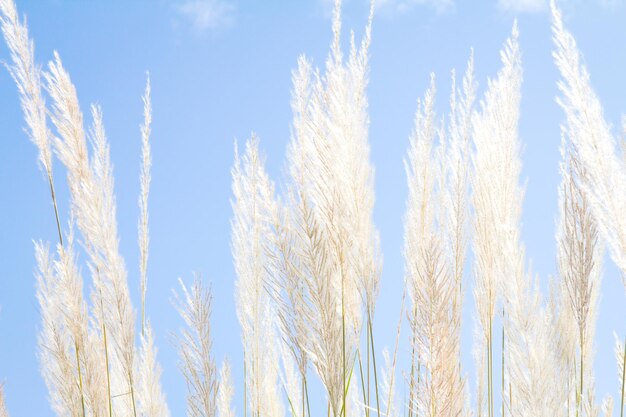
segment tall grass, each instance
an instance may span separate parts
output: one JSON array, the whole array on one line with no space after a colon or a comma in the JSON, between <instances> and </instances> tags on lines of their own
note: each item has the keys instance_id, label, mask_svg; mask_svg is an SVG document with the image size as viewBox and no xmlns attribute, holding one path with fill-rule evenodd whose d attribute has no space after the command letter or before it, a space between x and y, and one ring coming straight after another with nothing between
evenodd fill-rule
<instances>
[{"instance_id":1,"label":"tall grass","mask_svg":"<svg viewBox=\"0 0 626 417\"><path fill-rule=\"evenodd\" d=\"M279 191L265 170L259 139L253 134L240 154L236 146L232 178L232 251L236 275L235 300L243 344L243 405L232 405L234 388L228 359L219 369L212 351L212 290L197 278L189 288L183 282L174 302L184 324L176 339L181 371L187 386L187 415L193 417L234 417L238 408L245 417L315 416L340 417L459 417L530 416L587 417L613 414L613 398L596 401L593 367L595 323L602 269L603 240L607 242L615 263L626 273L625 166L577 48L554 1L551 5L556 64L562 76L559 101L564 110L558 227L556 232L558 277L552 280L550 296L545 298L528 266L520 229L523 200L521 142L518 131L523 72L517 23L500 53L502 69L490 80L478 107L473 52L459 87L453 71L449 115L445 120L436 114L435 76L418 106L405 163L408 193L404 222L404 288L393 353L382 350L383 367L374 328L382 264L378 232L373 220L375 174L370 159L367 89L374 3L360 43L351 35L348 53L342 51L341 3L335 2L330 50L323 69L315 68L307 57L300 57L292 76L292 136L287 149L287 170ZM44 70L36 64L33 44L12 0L0 0L0 24L12 58L7 67L17 86L29 138L38 148L40 166L48 183L59 242L35 242L37 297L41 315L38 355L51 406L56 415L78 417L169 417L148 309L149 209L152 107L150 80L144 92L138 229L140 322L131 299L126 265L119 249L113 172L101 108L90 106L91 127L87 130L75 87L57 52ZM477 310L474 349L476 364L476 390L473 394L461 359L463 298L468 288L472 289ZM65 166L70 194L70 212L59 214L52 167L55 156ZM626 351L620 338L616 344L620 417L624 415ZM468 242L472 242L472 273L466 274ZM410 352L408 365L397 360L400 348ZM0 417L8 415L0 386ZM494 358L494 343L501 343L502 357ZM399 387L409 395L399 403ZM502 409L494 408L499 394Z\"/></svg>"}]
</instances>

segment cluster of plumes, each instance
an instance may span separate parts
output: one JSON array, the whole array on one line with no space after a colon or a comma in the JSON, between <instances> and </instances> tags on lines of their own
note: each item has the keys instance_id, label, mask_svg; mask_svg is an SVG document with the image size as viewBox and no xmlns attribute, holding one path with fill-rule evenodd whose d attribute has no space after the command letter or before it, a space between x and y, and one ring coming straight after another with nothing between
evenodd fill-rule
<instances>
[{"instance_id":1,"label":"cluster of plumes","mask_svg":"<svg viewBox=\"0 0 626 417\"><path fill-rule=\"evenodd\" d=\"M373 223L374 175L369 156L367 88L373 4L363 39L358 47L352 34L349 55L344 58L340 43L340 0L334 2L333 41L323 72L302 56L293 75L292 110L294 115L283 198L277 197L254 134L241 155L234 147L232 249L237 278L235 296L244 352L244 413L256 417L311 417L308 378L314 371L326 391L328 417L373 416L397 417L404 410L411 417L494 417L495 386L499 386L503 416L595 417L612 415L613 398L596 403L593 372L594 338L604 240L608 243L614 260L626 277L626 224L620 214L626 210L626 157L619 155L573 38L563 26L560 12L552 1L555 60L563 78L559 85L566 122L562 128L562 154L557 235L558 275L546 305L528 268L520 232L522 200L519 124L522 66L516 23L501 53L502 66L476 109L473 53L459 89L453 72L449 117L439 120L435 111L435 77L418 107L405 164L409 191L405 216L405 286L393 357L386 351L379 382L372 326L382 264L376 228ZM119 251L112 169L101 109L92 105L92 128L86 133L75 87L56 52L45 73L35 65L33 44L12 0L0 0L0 23L13 60L8 67L17 85L29 137L39 150L39 160L49 184L60 239L53 252L48 244L36 243L37 293L42 318L39 355L52 406L57 415L168 417L152 329L146 315L151 106L149 80L145 89L138 227L141 306L141 336L135 336L135 312L130 299L126 267ZM187 385L187 415L191 417L234 417L233 388L228 360L219 371L212 353L211 323L212 293L197 279L189 289L183 283L175 304L185 324L177 339L181 370ZM477 386L475 411L470 408L469 389L460 361L461 325L467 246L472 236L474 292L477 313L475 343ZM410 368L404 371L409 396L401 408L396 401L397 352L405 313L410 327ZM68 227L63 234L57 208L52 167L54 153L66 168L71 200ZM626 378L626 348L616 336L616 355L623 413ZM91 299L84 300L80 253L74 249L75 231L91 278ZM501 381L495 384L493 348L497 326L502 333ZM0 385L0 417L8 416ZM47 109L44 91L53 104ZM48 129L48 114L56 131Z\"/></svg>"},{"instance_id":2,"label":"cluster of plumes","mask_svg":"<svg viewBox=\"0 0 626 417\"><path fill-rule=\"evenodd\" d=\"M139 347L135 340L135 315L129 295L126 269L119 251L113 181L109 152L100 109L92 105L93 125L87 134L74 86L57 53L45 72L35 65L33 42L29 39L26 24L19 20L13 0L3 0L0 4L2 30L11 52L12 62L9 69L17 85L30 137L39 150L41 166L49 182L59 233L59 242L53 255L46 243L35 243L37 266L37 297L41 308L42 323L39 339L39 353L43 375L48 387L52 407L57 415L96 416L117 415L140 416L168 416L169 412L159 382L160 370L156 361L152 333L146 324ZM65 167L71 198L70 220L65 235L58 218L52 171L52 157L53 151ZM150 102L148 84L144 101L145 108L144 135L143 200L147 205L147 181L150 163L149 148ZM85 252L92 285L90 303L83 298L83 280L74 240L74 227L79 231L78 239ZM147 227L146 234L141 240L142 272L144 276L147 256ZM48 109L43 98L44 88L53 105ZM57 131L53 134L48 128L47 113Z\"/></svg>"},{"instance_id":3,"label":"cluster of plumes","mask_svg":"<svg viewBox=\"0 0 626 417\"><path fill-rule=\"evenodd\" d=\"M233 390L230 374L230 365L225 361L219 376L212 352L211 324L210 320L212 308L212 294L210 289L205 288L199 278L196 278L189 290L180 279L182 297L175 293L176 307L186 326L177 338L180 360L180 369L185 379L188 391L187 398L187 417L225 417L234 415L231 405Z\"/></svg>"},{"instance_id":4,"label":"cluster of plumes","mask_svg":"<svg viewBox=\"0 0 626 417\"><path fill-rule=\"evenodd\" d=\"M309 366L316 372L327 392L330 416L362 415L364 405L379 406L372 397L355 399L357 383L356 363L361 368L362 386L370 386L371 327L381 265L377 233L372 221L373 199L373 171L369 159L367 100L365 94L371 26L371 15L360 47L351 38L351 50L346 60L340 48L340 2L336 2L333 24L334 37L324 73L314 69L305 57L300 58L293 79L292 107L294 114L292 138L288 151L288 176L284 199L277 201L258 154L258 141L254 136L246 146L246 153L237 160L233 173L233 251L237 273L237 305L246 359L246 386L252 415L277 415L278 411L271 413L256 403L259 395L268 403L273 402L277 388L274 356L281 356L280 380L285 388L291 413L300 416L309 415L307 377ZM278 352L268 345L267 336L278 332ZM363 333L368 347L366 356L359 347Z\"/></svg>"},{"instance_id":5,"label":"cluster of plumes","mask_svg":"<svg viewBox=\"0 0 626 417\"><path fill-rule=\"evenodd\" d=\"M501 312L504 351L502 357L503 367L500 388L503 413L514 415L552 416L559 405L554 397L545 395L553 381L553 367L545 365L552 362L551 349L548 339L551 334L541 302L541 296L525 266L526 260L521 238L521 210L524 192L519 183L521 170L520 143L518 132L519 110L521 95L522 70L518 27L515 22L511 35L501 52L502 67L495 79L489 80L487 90L473 124L474 154L473 202L475 215L475 227L474 246L476 255L474 292L479 318L478 343L485 348L476 350L486 356L487 415L494 416L494 316ZM482 379L485 373L483 369L478 378Z\"/></svg>"},{"instance_id":6,"label":"cluster of plumes","mask_svg":"<svg viewBox=\"0 0 626 417\"><path fill-rule=\"evenodd\" d=\"M274 193L273 186L264 170L264 164L258 149L258 139L254 136L247 142L244 154L240 157L235 147L235 155L236 163L232 170L234 199L232 203L234 215L232 222L232 249L237 277L235 298L238 318L241 326L246 374L245 387L252 416L273 416L280 417L284 415L279 388L278 348L275 324L275 313L265 284L268 280L265 244L270 234L270 223L274 209Z\"/></svg>"},{"instance_id":7,"label":"cluster of plumes","mask_svg":"<svg viewBox=\"0 0 626 417\"><path fill-rule=\"evenodd\" d=\"M405 217L405 285L408 291L409 303L408 317L411 334L411 368L407 376L409 388L408 411L411 416L469 415L466 406L465 377L461 374L460 353L460 334L462 299L462 282L467 242L468 185L471 113L475 95L475 84L473 76L473 58L471 58L464 78L462 92L457 92L454 72L452 81L451 111L448 130L437 121L434 108L435 94L435 76L431 75L431 84L423 100L418 101L418 108L415 118L415 130L411 136L406 167L409 192ZM462 98L457 104L457 95ZM438 136L439 144L434 146Z\"/></svg>"},{"instance_id":8,"label":"cluster of plumes","mask_svg":"<svg viewBox=\"0 0 626 417\"><path fill-rule=\"evenodd\" d=\"M566 368L576 386L568 395L574 396L577 415L598 415L599 411L593 401L594 392L592 367L596 304L599 290L601 261L599 236L607 243L612 259L621 271L622 279L626 289L626 225L623 214L626 204L626 161L624 157L624 139L626 135L626 117L622 121L621 156L616 148L616 139L604 117L601 103L590 82L590 77L574 38L564 26L561 12L553 0L551 4L553 38L555 45L553 56L561 77L558 86L562 95L556 99L565 112L566 120L561 127L564 139L565 172L561 194L562 216L559 251L560 259L560 269L571 309L568 313L571 317L563 332L568 333L570 342L564 344L564 355L570 356L562 361L575 369ZM626 352L616 336L616 354L620 394L620 415L624 414L624 395L626 380L625 366ZM608 398L603 401L602 412L606 415L611 415L613 401ZM563 266L562 258L567 260Z\"/></svg>"},{"instance_id":9,"label":"cluster of plumes","mask_svg":"<svg viewBox=\"0 0 626 417\"><path fill-rule=\"evenodd\" d=\"M553 0L551 1L553 37L556 48L553 54L555 62L562 78L558 84L561 95L557 101L566 114L566 121L562 128L575 149L585 173L581 186L588 200L599 230L606 241L615 264L620 268L626 290L626 219L623 215L626 209L626 163L616 148L616 141L607 122L604 117L601 103L591 86L589 74L573 37L563 25L561 13Z\"/></svg>"}]
</instances>

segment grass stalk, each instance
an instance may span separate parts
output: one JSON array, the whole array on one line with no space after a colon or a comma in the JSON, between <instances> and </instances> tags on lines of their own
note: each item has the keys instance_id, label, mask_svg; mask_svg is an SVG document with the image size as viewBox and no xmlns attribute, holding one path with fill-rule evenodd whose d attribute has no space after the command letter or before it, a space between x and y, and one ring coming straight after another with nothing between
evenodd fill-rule
<instances>
[{"instance_id":1,"label":"grass stalk","mask_svg":"<svg viewBox=\"0 0 626 417\"><path fill-rule=\"evenodd\" d=\"M490 314L489 322L488 337L488 347L487 345L488 352L488 413L489 417L494 417L493 404L493 347L492 330L493 326L492 319L492 314Z\"/></svg>"},{"instance_id":2,"label":"grass stalk","mask_svg":"<svg viewBox=\"0 0 626 417\"><path fill-rule=\"evenodd\" d=\"M363 399L365 406L366 404L365 411L365 417L369 417L369 404L368 392L369 386L367 390L366 391L364 375L364 373L362 365L362 360L359 349L357 350L359 366L362 392Z\"/></svg>"},{"instance_id":3,"label":"grass stalk","mask_svg":"<svg viewBox=\"0 0 626 417\"><path fill-rule=\"evenodd\" d=\"M506 416L505 415L505 330L503 325L502 331L502 335L501 358L501 402L502 400L501 409L502 417ZM504 310L503 312L503 318L504 316Z\"/></svg>"},{"instance_id":4,"label":"grass stalk","mask_svg":"<svg viewBox=\"0 0 626 417\"><path fill-rule=\"evenodd\" d=\"M378 386L377 369L375 351L375 347L373 335L373 331L370 312L368 310L368 329L370 338L371 346L372 358L374 371L374 375L375 393L376 397L377 413L378 417L380 417L380 410L379 391Z\"/></svg>"},{"instance_id":5,"label":"grass stalk","mask_svg":"<svg viewBox=\"0 0 626 417\"><path fill-rule=\"evenodd\" d=\"M310 417L311 415L310 409L310 405L308 391L308 383L305 375L304 380L305 392L306 396L307 414ZM303 415L304 417L304 414Z\"/></svg>"},{"instance_id":6,"label":"grass stalk","mask_svg":"<svg viewBox=\"0 0 626 417\"><path fill-rule=\"evenodd\" d=\"M580 416L582 417L583 413L583 406L584 384L584 334L581 328L580 335L580 393L579 404Z\"/></svg>"},{"instance_id":7,"label":"grass stalk","mask_svg":"<svg viewBox=\"0 0 626 417\"><path fill-rule=\"evenodd\" d=\"M624 387L626 384L626 337L624 337L624 356L622 362L622 399L620 409L620 417L624 417Z\"/></svg>"},{"instance_id":8,"label":"grass stalk","mask_svg":"<svg viewBox=\"0 0 626 417\"><path fill-rule=\"evenodd\" d=\"M79 350L78 343L74 342L75 351L75 355L77 364L77 368L79 381L79 385L81 401L82 411L82 416L84 417L86 416L86 412L84 394L83 384L82 377L82 373L80 361Z\"/></svg>"},{"instance_id":9,"label":"grass stalk","mask_svg":"<svg viewBox=\"0 0 626 417\"><path fill-rule=\"evenodd\" d=\"M244 381L243 405L244 413L244 417L248 416L247 415L247 379L246 358L246 353L244 348L243 357L243 369L244 377L243 381Z\"/></svg>"},{"instance_id":10,"label":"grass stalk","mask_svg":"<svg viewBox=\"0 0 626 417\"><path fill-rule=\"evenodd\" d=\"M103 301L101 291L100 294L100 304L102 316L102 321L103 341L105 356L106 377L107 381L107 389L109 412L109 417L113 416L112 407L111 384L110 378L109 359L108 349L107 336L106 325L104 321L104 314Z\"/></svg>"}]
</instances>

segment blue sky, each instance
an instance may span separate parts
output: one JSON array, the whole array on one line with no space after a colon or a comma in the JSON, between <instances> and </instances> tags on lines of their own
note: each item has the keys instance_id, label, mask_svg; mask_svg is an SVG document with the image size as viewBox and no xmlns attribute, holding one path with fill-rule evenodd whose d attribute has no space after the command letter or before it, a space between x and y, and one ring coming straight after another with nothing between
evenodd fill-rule
<instances>
[{"instance_id":1,"label":"blue sky","mask_svg":"<svg viewBox=\"0 0 626 417\"><path fill-rule=\"evenodd\" d=\"M128 267L131 292L138 306L137 198L139 189L141 101L146 71L150 71L153 95L153 179L150 200L151 243L147 313L155 329L164 385L173 417L184 415L185 387L169 335L182 325L170 302L179 276L189 281L195 271L213 285L214 301L213 323L214 351L219 362L226 354L232 362L237 394L236 407L241 412L241 346L233 293L234 274L230 252L230 172L234 139L245 140L253 130L260 136L270 174L280 180L290 131L290 74L302 52L323 65L330 41L329 0L132 0L21 0L17 7L27 14L38 60L43 66L57 49L76 85L84 110L92 101L102 106L114 164L121 246ZM371 157L376 168L375 221L381 233L384 268L375 324L377 347L392 346L402 288L402 220L407 194L403 163L418 97L427 89L430 71L438 75L438 108L446 111L451 69L463 71L472 46L475 50L476 76L482 93L488 76L494 76L499 66L498 50L510 32L514 17L519 19L525 73L520 131L524 146L523 180L527 183L522 232L528 256L545 290L548 278L556 273L554 232L557 208L559 125L564 117L555 102L557 73L552 62L549 18L543 0L381 0L374 21L369 89ZM35 354L39 317L35 294L33 240L55 241L55 227L46 183L36 164L37 152L26 137L15 86L4 69L0 73L0 379L5 382L9 411L13 417L52 416ZM608 119L617 126L622 111L626 111L626 24L625 0L568 0L562 2L567 24L577 38ZM617 393L617 374L613 353L613 331L626 332L626 303L618 272L607 257L598 319L596 369L598 397ZM470 380L474 380L472 357L473 299L468 291L464 316L463 365ZM367 19L368 3L364 0L345 0L344 29L353 28L359 36ZM66 221L68 201L61 167L57 164L60 209ZM0 43L0 60L8 60L7 48ZM405 332L400 353L405 357L408 344Z\"/></svg>"}]
</instances>

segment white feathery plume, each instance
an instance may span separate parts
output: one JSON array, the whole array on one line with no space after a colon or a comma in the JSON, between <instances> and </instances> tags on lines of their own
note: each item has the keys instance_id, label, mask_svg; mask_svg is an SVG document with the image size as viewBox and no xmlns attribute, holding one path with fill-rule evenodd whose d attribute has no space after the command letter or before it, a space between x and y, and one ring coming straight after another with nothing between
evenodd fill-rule
<instances>
[{"instance_id":1,"label":"white feathery plume","mask_svg":"<svg viewBox=\"0 0 626 417\"><path fill-rule=\"evenodd\" d=\"M553 382L552 396L563 405L555 417L570 417L576 411L576 356L578 327L571 308L569 298L565 284L562 279L550 279L550 296L548 300L547 313L549 315L552 334L550 341L554 351L554 367L556 371L556 378Z\"/></svg>"},{"instance_id":2,"label":"white feathery plume","mask_svg":"<svg viewBox=\"0 0 626 417\"><path fill-rule=\"evenodd\" d=\"M5 40L11 53L12 65L7 64L8 69L17 86L30 140L35 144L39 152L39 161L43 170L52 185L52 154L50 140L51 136L46 123L46 105L42 96L41 77L41 70L35 65L34 50L34 45L28 34L28 30L25 18L21 23L13 0L0 0L0 22Z\"/></svg>"},{"instance_id":3,"label":"white feathery plume","mask_svg":"<svg viewBox=\"0 0 626 417\"><path fill-rule=\"evenodd\" d=\"M454 246L447 247L446 242L450 240L461 242L462 236L448 237L449 230L445 225L449 208L448 203L453 199L446 192L445 162L447 157L443 143L435 149L434 142L438 133L442 133L441 129L436 129L434 105L435 87L434 76L431 76L431 84L423 101L418 102L418 109L415 119L415 130L411 137L408 158L405 162L408 180L409 195L405 217L405 245L404 249L406 282L410 303L409 319L412 333L413 353L410 386L411 393L409 401L410 412L420 416L461 415L465 404L465 394L464 381L460 373L459 341L460 323L460 295L459 282L462 272L457 271L457 256L463 257L461 249L451 254ZM414 353L418 353L421 370L417 371L418 384L415 380L414 363ZM465 191L458 190L463 198ZM460 233L458 228L453 233Z\"/></svg>"},{"instance_id":4,"label":"white feathery plume","mask_svg":"<svg viewBox=\"0 0 626 417\"><path fill-rule=\"evenodd\" d=\"M495 79L488 82L488 89L481 104L481 109L474 119L475 167L474 188L476 275L475 295L488 355L488 411L490 416L495 415L493 407L493 335L492 322L498 293L502 293L504 314L503 323L506 332L505 367L503 371L510 395L503 395L506 412L515 416L553 416L561 405L548 394L556 372L550 344L550 317L541 307L540 293L530 274L525 271L525 256L520 234L521 207L524 193L519 181L521 166L518 126L522 72L517 23L516 22L501 54L502 68Z\"/></svg>"},{"instance_id":5,"label":"white feathery plume","mask_svg":"<svg viewBox=\"0 0 626 417\"><path fill-rule=\"evenodd\" d=\"M303 380L302 375L298 369L296 360L287 342L279 336L275 339L279 347L279 352L280 362L283 364L280 376L281 383L286 395L288 404L288 409L291 417L305 417L306 409L306 390L303 384Z\"/></svg>"},{"instance_id":6,"label":"white feathery plume","mask_svg":"<svg viewBox=\"0 0 626 417\"><path fill-rule=\"evenodd\" d=\"M418 384L422 350L419 341L421 325L419 321L420 312L419 299L419 291L426 288L420 278L425 278L425 253L428 243L435 237L432 229L438 202L433 194L438 167L433 158L433 149L436 132L434 107L435 91L435 77L431 73L431 82L423 100L418 100L414 131L410 139L408 158L405 163L409 193L404 220L404 235L405 285L408 290L409 305L408 314L412 340L411 367L409 375L409 415L417 413L419 394L420 388Z\"/></svg>"},{"instance_id":7,"label":"white feathery plume","mask_svg":"<svg viewBox=\"0 0 626 417\"><path fill-rule=\"evenodd\" d=\"M519 91L515 92L521 82L521 69L517 46L517 28L515 24L512 38L507 41L507 49L501 52L501 57L505 67L496 81L490 81L485 98L481 103L481 109L473 117L472 132L476 152L472 155L474 171L472 179L472 203L474 210L473 228L474 276L474 296L478 319L478 327L475 340L475 357L483 366L476 366L478 370L487 370L487 377L478 376L478 387L488 388L485 397L482 392L477 396L485 401L488 416L493 417L493 322L496 312L496 304L502 292L500 264L502 255L501 238L503 232L501 226L504 222L503 215L508 208L504 207L509 195L498 195L496 190L506 190L505 176L510 175L506 170L510 169L519 171L519 161L513 166L507 165L508 161L502 161L508 151L506 139L517 132L517 120L510 120L517 116L519 101ZM514 183L512 190L517 190L518 172L513 172ZM514 114L505 114L509 107L513 107ZM481 414L482 400L478 407ZM485 349L481 354L479 346ZM518 146L514 138L513 145Z\"/></svg>"},{"instance_id":8,"label":"white feathery plume","mask_svg":"<svg viewBox=\"0 0 626 417\"><path fill-rule=\"evenodd\" d=\"M232 170L233 190L232 250L237 275L236 290L237 315L241 326L246 366L246 385L251 413L256 416L282 416L284 412L278 387L279 374L276 344L275 314L266 285L269 280L266 268L267 258L264 247L270 235L270 224L274 203L273 198L274 188L264 169L264 162L258 148L259 140L254 134L246 144L245 153L240 157L235 146L235 164Z\"/></svg>"},{"instance_id":9,"label":"white feathery plume","mask_svg":"<svg viewBox=\"0 0 626 417\"><path fill-rule=\"evenodd\" d=\"M160 383L161 369L156 359L157 350L154 344L154 339L152 329L148 321L144 332L141 337L141 343L139 351L138 369L136 373L137 377L138 415L144 417L170 417L170 412Z\"/></svg>"},{"instance_id":10,"label":"white feathery plume","mask_svg":"<svg viewBox=\"0 0 626 417\"><path fill-rule=\"evenodd\" d=\"M319 70L312 70L307 60L300 57L298 69L295 73L292 106L294 114L293 136L288 153L291 187L289 205L293 223L292 230L300 252L293 264L298 266L304 287L305 305L300 306L309 328L306 349L314 368L320 377L328 393L332 416L349 415L352 410L345 409L350 376L356 355L364 308L371 323L377 294L381 262L377 241L377 232L372 224L373 190L373 170L369 161L367 101L365 94L368 71L368 51L371 31L371 14L363 40L358 49L352 37L350 54L345 61L340 46L340 2L336 0L333 21L333 40L323 76Z\"/></svg>"},{"instance_id":11,"label":"white feathery plume","mask_svg":"<svg viewBox=\"0 0 626 417\"><path fill-rule=\"evenodd\" d=\"M611 417L613 416L613 412L614 402L612 396L608 395L604 398L604 399L602 403L602 413L603 417Z\"/></svg>"},{"instance_id":12,"label":"white feathery plume","mask_svg":"<svg viewBox=\"0 0 626 417\"><path fill-rule=\"evenodd\" d=\"M182 329L177 339L181 371L186 381L188 390L187 399L187 417L216 417L218 388L218 377L215 362L211 352L212 344L210 319L212 306L212 295L210 289L205 289L197 277L189 290L179 278L182 294L181 299L175 291L175 302L177 310L185 322L186 328Z\"/></svg>"},{"instance_id":13,"label":"white feathery plume","mask_svg":"<svg viewBox=\"0 0 626 417\"><path fill-rule=\"evenodd\" d=\"M569 316L576 324L576 351L570 360L574 360L577 371L575 390L578 416L583 416L583 409L591 407L594 395L593 368L595 326L598 297L601 281L603 246L598 240L597 228L586 196L581 187L585 181L586 171L580 162L578 155L563 136L561 151L562 156L561 169L562 181L559 192L559 199L561 215L557 236L559 273L563 282L562 289L567 297L567 306L571 312Z\"/></svg>"},{"instance_id":14,"label":"white feathery plume","mask_svg":"<svg viewBox=\"0 0 626 417\"><path fill-rule=\"evenodd\" d=\"M220 371L219 380L219 386L217 398L217 411L219 417L235 417L235 412L232 406L232 398L234 394L233 383L232 384L230 363L226 360L225 360Z\"/></svg>"},{"instance_id":15,"label":"white feathery plume","mask_svg":"<svg viewBox=\"0 0 626 417\"><path fill-rule=\"evenodd\" d=\"M0 417L9 417L9 414L6 405L5 401L4 386L3 384L0 384Z\"/></svg>"},{"instance_id":16,"label":"white feathery plume","mask_svg":"<svg viewBox=\"0 0 626 417\"><path fill-rule=\"evenodd\" d=\"M474 76L474 58L472 50L462 82L462 90L457 92L455 71L452 75L452 90L450 102L450 112L445 165L446 188L445 201L447 212L445 224L447 228L447 243L452 261L454 276L460 291L466 258L468 234L468 191L470 180L470 162L472 123L472 115L476 94L477 85ZM461 301L459 298L457 308L461 308Z\"/></svg>"},{"instance_id":17,"label":"white feathery plume","mask_svg":"<svg viewBox=\"0 0 626 417\"><path fill-rule=\"evenodd\" d=\"M60 136L54 143L58 156L68 170L68 183L72 198L72 209L86 249L89 256L89 264L94 276L94 299L102 298L99 304L105 309L101 315L113 346L109 356L112 380L112 395L116 412L126 415L136 415L136 400L134 390L135 349L134 340L134 313L129 295L125 265L120 253L117 231L115 201L113 193L113 179L108 145L102 122L102 114L98 107L92 106L93 126L89 134L94 153L93 158L89 158L82 117L75 89L56 52L55 60L49 64L49 72L45 74L48 91L54 102L51 118Z\"/></svg>"},{"instance_id":18,"label":"white feathery plume","mask_svg":"<svg viewBox=\"0 0 626 417\"><path fill-rule=\"evenodd\" d=\"M42 325L38 339L39 347L39 358L42 367L41 371L48 388L50 405L56 414L60 416L67 415L80 416L84 415L78 384L76 369L76 361L72 351L68 329L61 324L63 320L59 296L58 276L50 256L49 248L41 243L35 243L35 251L37 266L37 297L41 311Z\"/></svg>"},{"instance_id":19,"label":"white feathery plume","mask_svg":"<svg viewBox=\"0 0 626 417\"><path fill-rule=\"evenodd\" d=\"M152 116L150 79L148 74L143 100L144 108L144 122L141 127L142 145L142 164L140 178L140 195L139 199L140 217L138 228L140 255L140 273L141 315L142 335L144 332L146 316L145 310L146 304L147 280L147 269L149 238L148 221L148 198L151 179L151 150L150 139Z\"/></svg>"},{"instance_id":20,"label":"white feathery plume","mask_svg":"<svg viewBox=\"0 0 626 417\"><path fill-rule=\"evenodd\" d=\"M564 27L561 12L557 7L555 1L551 0L553 38L555 45L553 56L562 78L557 84L562 95L556 99L564 111L566 116L564 130L574 147L586 172L582 187L589 201L593 215L597 222L601 236L606 240L613 260L620 270L626 291L626 219L623 215L626 210L626 166L617 153L615 140L605 119L600 101L590 83L590 77L572 34Z\"/></svg>"},{"instance_id":21,"label":"white feathery plume","mask_svg":"<svg viewBox=\"0 0 626 417\"><path fill-rule=\"evenodd\" d=\"M148 197L151 178L151 154L150 137L152 117L150 78L148 74L143 100L144 108L144 122L141 127L142 145L142 164L140 178L140 195L139 199L140 217L138 228L140 255L140 282L141 304L141 344L139 350L138 387L139 395L139 414L148 417L168 417L170 413L162 390L160 381L161 369L156 360L156 353L151 326L147 324L146 313L147 269L149 240L148 217Z\"/></svg>"},{"instance_id":22,"label":"white feathery plume","mask_svg":"<svg viewBox=\"0 0 626 417\"><path fill-rule=\"evenodd\" d=\"M396 392L394 370L395 372L395 364L391 361L388 350L384 349L382 353L384 363L384 367L381 373L380 390L384 393L388 393L388 395L383 395L381 401L385 411L383 414L386 417L399 417L399 412L396 401Z\"/></svg>"}]
</instances>

